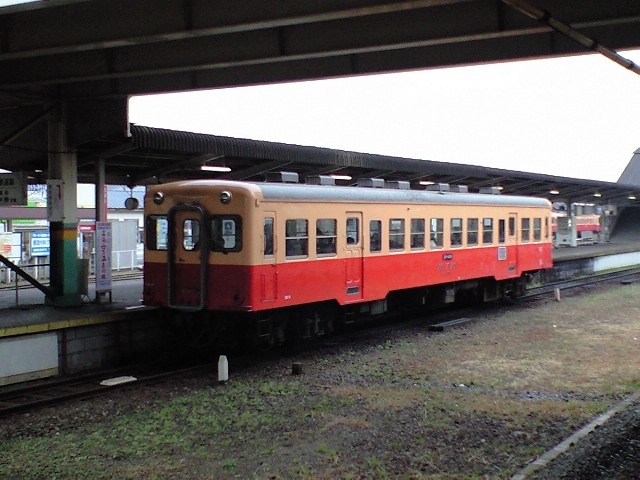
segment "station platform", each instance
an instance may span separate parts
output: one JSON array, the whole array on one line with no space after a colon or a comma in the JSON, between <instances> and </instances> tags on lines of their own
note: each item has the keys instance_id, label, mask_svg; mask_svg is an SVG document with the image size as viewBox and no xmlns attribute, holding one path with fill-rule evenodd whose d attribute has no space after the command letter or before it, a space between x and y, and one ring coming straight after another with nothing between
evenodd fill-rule
<instances>
[{"instance_id":1,"label":"station platform","mask_svg":"<svg viewBox=\"0 0 640 480\"><path fill-rule=\"evenodd\" d=\"M554 248L553 253L554 263L570 260L587 258L591 258L614 255L629 253L640 252L640 239L637 241L627 239L623 240L613 240L609 242L590 245L584 245L576 247L564 247Z\"/></svg>"},{"instance_id":2,"label":"station platform","mask_svg":"<svg viewBox=\"0 0 640 480\"><path fill-rule=\"evenodd\" d=\"M83 298L83 305L75 307L56 307L45 304L45 295L36 288L19 288L16 296L16 291L14 287L0 288L0 338L61 329L120 320L130 314L131 310L145 308L142 304L142 296L143 280L141 274L134 277L130 274L122 275L114 274L112 284L111 302L96 303L95 284L90 286L88 295Z\"/></svg>"},{"instance_id":3,"label":"station platform","mask_svg":"<svg viewBox=\"0 0 640 480\"><path fill-rule=\"evenodd\" d=\"M112 278L111 302L95 303L95 285L91 286L82 306L73 307L56 307L45 304L44 294L34 288L22 288L17 291L18 304L16 304L16 288L0 288L0 386L9 385L64 374L72 374L95 369L113 366L163 352L165 339L170 337L163 329L163 323L158 321L155 307L145 307L141 304L143 283L141 273L135 276L114 274Z\"/></svg>"}]
</instances>

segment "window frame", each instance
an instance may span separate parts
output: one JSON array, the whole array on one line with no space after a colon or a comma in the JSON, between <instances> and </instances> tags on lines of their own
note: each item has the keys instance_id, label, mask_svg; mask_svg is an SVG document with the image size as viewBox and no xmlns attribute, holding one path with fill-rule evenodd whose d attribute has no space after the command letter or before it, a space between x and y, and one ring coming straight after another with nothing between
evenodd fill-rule
<instances>
[{"instance_id":1,"label":"window frame","mask_svg":"<svg viewBox=\"0 0 640 480\"><path fill-rule=\"evenodd\" d=\"M369 251L372 253L380 253L382 250L382 243L383 239L382 228L382 220L370 220L369 225ZM377 233L378 234L377 245L377 249L374 249L374 242L373 235ZM372 228L373 224L377 224L377 229Z\"/></svg>"},{"instance_id":2,"label":"window frame","mask_svg":"<svg viewBox=\"0 0 640 480\"><path fill-rule=\"evenodd\" d=\"M199 251L200 249L201 227L202 229L200 220L195 219L191 218L187 218L183 220L182 227L182 247L184 251L191 252ZM190 228L187 227L187 223L191 224ZM188 234L189 230L192 233Z\"/></svg>"},{"instance_id":3,"label":"window frame","mask_svg":"<svg viewBox=\"0 0 640 480\"><path fill-rule=\"evenodd\" d=\"M223 215L212 215L207 219L208 227L210 230L209 247L210 251L219 253L240 252L243 246L243 224L241 215L229 214ZM225 221L233 221L234 228L233 235L236 243L231 247L225 247L226 239L223 237L231 235L225 235L222 227Z\"/></svg>"},{"instance_id":4,"label":"window frame","mask_svg":"<svg viewBox=\"0 0 640 480\"><path fill-rule=\"evenodd\" d=\"M316 257L332 257L337 255L337 219L333 218L318 218L316 221ZM326 232L320 229L320 222L333 222L331 231ZM327 251L321 251L320 242L327 244L322 248ZM327 250L326 247L332 247L332 249Z\"/></svg>"},{"instance_id":5,"label":"window frame","mask_svg":"<svg viewBox=\"0 0 640 480\"><path fill-rule=\"evenodd\" d=\"M450 219L449 225L450 227L450 248L463 248L463 218L459 217L455 217ZM454 228L454 223L458 224Z\"/></svg>"},{"instance_id":6,"label":"window frame","mask_svg":"<svg viewBox=\"0 0 640 480\"><path fill-rule=\"evenodd\" d=\"M290 260L293 259L297 259L308 258L309 254L309 223L308 219L295 218L285 220L285 258ZM291 254L289 253L290 245L301 245L303 248L301 253ZM289 228L290 222L295 222L295 235L289 235ZM304 232L298 229L299 222L304 222L305 228ZM304 233L304 235L299 235L299 233Z\"/></svg>"},{"instance_id":7,"label":"window frame","mask_svg":"<svg viewBox=\"0 0 640 480\"><path fill-rule=\"evenodd\" d=\"M531 219L528 217L523 217L521 220L521 242L524 243L530 243L531 239Z\"/></svg>"},{"instance_id":8,"label":"window frame","mask_svg":"<svg viewBox=\"0 0 640 480\"><path fill-rule=\"evenodd\" d=\"M275 218L271 216L265 216L263 219L263 256L266 258L270 258L274 257L275 253L275 237L274 233L275 223ZM266 229L269 222L271 226L270 232Z\"/></svg>"},{"instance_id":9,"label":"window frame","mask_svg":"<svg viewBox=\"0 0 640 480\"><path fill-rule=\"evenodd\" d=\"M444 218L436 217L432 217L429 222L430 244L430 249L444 249Z\"/></svg>"},{"instance_id":10,"label":"window frame","mask_svg":"<svg viewBox=\"0 0 640 480\"><path fill-rule=\"evenodd\" d=\"M389 221L389 239L388 237L389 250L394 252L403 251L405 250L406 222L404 218L390 218ZM400 229L396 228L393 224L395 223L400 226ZM395 245L401 245L399 246L393 246Z\"/></svg>"},{"instance_id":11,"label":"window frame","mask_svg":"<svg viewBox=\"0 0 640 480\"><path fill-rule=\"evenodd\" d=\"M424 250L425 246L425 236L426 222L424 218L411 218L410 221L410 246L411 250Z\"/></svg>"},{"instance_id":12,"label":"window frame","mask_svg":"<svg viewBox=\"0 0 640 480\"><path fill-rule=\"evenodd\" d=\"M473 246L477 246L479 243L479 219L476 217L467 217L467 247ZM475 240L472 239L472 234L475 235ZM472 222L475 222L475 226L472 226Z\"/></svg>"},{"instance_id":13,"label":"window frame","mask_svg":"<svg viewBox=\"0 0 640 480\"><path fill-rule=\"evenodd\" d=\"M533 242L541 242L542 240L542 218L538 217L533 218Z\"/></svg>"},{"instance_id":14,"label":"window frame","mask_svg":"<svg viewBox=\"0 0 640 480\"><path fill-rule=\"evenodd\" d=\"M499 218L498 221L498 243L499 245L503 245L506 243L507 239L506 234L507 236L507 223L505 218Z\"/></svg>"},{"instance_id":15,"label":"window frame","mask_svg":"<svg viewBox=\"0 0 640 480\"><path fill-rule=\"evenodd\" d=\"M155 251L168 251L168 215L164 214L151 214L146 216L145 223L145 245L148 250ZM158 241L164 236L164 246L157 246L162 243ZM158 229L161 223L164 223L164 232L162 232L162 228ZM159 220L163 220L163 222L159 222ZM153 221L153 227L151 224Z\"/></svg>"},{"instance_id":16,"label":"window frame","mask_svg":"<svg viewBox=\"0 0 640 480\"><path fill-rule=\"evenodd\" d=\"M358 217L351 216L346 218L345 225L345 241L347 245L354 246L360 245L361 240L360 237L360 218ZM351 237L355 241L348 242Z\"/></svg>"},{"instance_id":17,"label":"window frame","mask_svg":"<svg viewBox=\"0 0 640 480\"><path fill-rule=\"evenodd\" d=\"M491 217L483 217L482 222L482 245L494 245L494 219ZM489 235L489 241L487 241L487 235ZM490 228L485 228L487 227L487 223Z\"/></svg>"}]
</instances>

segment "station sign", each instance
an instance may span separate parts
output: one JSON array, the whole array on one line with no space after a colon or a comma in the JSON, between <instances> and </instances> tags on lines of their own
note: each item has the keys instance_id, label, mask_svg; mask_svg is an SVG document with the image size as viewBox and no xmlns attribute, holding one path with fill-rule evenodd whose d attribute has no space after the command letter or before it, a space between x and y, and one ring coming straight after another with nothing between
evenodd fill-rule
<instances>
[{"instance_id":1,"label":"station sign","mask_svg":"<svg viewBox=\"0 0 640 480\"><path fill-rule=\"evenodd\" d=\"M95 261L96 292L104 292L111 291L112 243L112 227L111 222L96 222L95 251L96 252Z\"/></svg>"},{"instance_id":2,"label":"station sign","mask_svg":"<svg viewBox=\"0 0 640 480\"><path fill-rule=\"evenodd\" d=\"M50 232L46 231L36 231L32 232L31 231L30 249L32 256L50 256Z\"/></svg>"},{"instance_id":3,"label":"station sign","mask_svg":"<svg viewBox=\"0 0 640 480\"><path fill-rule=\"evenodd\" d=\"M27 183L25 180L25 176L21 173L0 173L0 206L21 205L27 205Z\"/></svg>"}]
</instances>

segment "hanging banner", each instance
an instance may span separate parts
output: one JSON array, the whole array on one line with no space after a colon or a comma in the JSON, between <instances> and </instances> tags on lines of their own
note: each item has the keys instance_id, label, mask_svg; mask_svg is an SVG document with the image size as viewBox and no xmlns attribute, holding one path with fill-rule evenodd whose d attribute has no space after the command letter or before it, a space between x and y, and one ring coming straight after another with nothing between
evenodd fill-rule
<instances>
[{"instance_id":1,"label":"hanging banner","mask_svg":"<svg viewBox=\"0 0 640 480\"><path fill-rule=\"evenodd\" d=\"M111 291L112 287L111 281L112 261L112 227L111 222L96 222L95 247L95 264L96 292L100 292Z\"/></svg>"},{"instance_id":2,"label":"hanging banner","mask_svg":"<svg viewBox=\"0 0 640 480\"><path fill-rule=\"evenodd\" d=\"M64 182L61 180L47 180L47 208L48 220L51 222L64 222Z\"/></svg>"}]
</instances>

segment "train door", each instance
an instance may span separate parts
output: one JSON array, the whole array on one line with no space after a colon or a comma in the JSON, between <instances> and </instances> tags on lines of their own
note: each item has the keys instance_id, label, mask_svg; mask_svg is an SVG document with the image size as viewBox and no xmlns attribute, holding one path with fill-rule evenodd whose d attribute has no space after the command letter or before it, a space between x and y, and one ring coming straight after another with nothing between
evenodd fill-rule
<instances>
[{"instance_id":1,"label":"train door","mask_svg":"<svg viewBox=\"0 0 640 480\"><path fill-rule=\"evenodd\" d=\"M517 272L518 268L518 241L517 236L518 216L516 212L511 212L508 219L507 234L508 244L511 248L509 249L508 262L508 269L509 273L513 273Z\"/></svg>"},{"instance_id":2,"label":"train door","mask_svg":"<svg viewBox=\"0 0 640 480\"><path fill-rule=\"evenodd\" d=\"M169 276L168 280L169 296L169 306L179 309L193 311L204 309L206 301L206 289L207 267L209 246L204 210L198 206L179 205L170 210L168 218L168 248Z\"/></svg>"},{"instance_id":3,"label":"train door","mask_svg":"<svg viewBox=\"0 0 640 480\"><path fill-rule=\"evenodd\" d=\"M261 298L262 302L271 302L276 300L277 296L277 279L276 248L275 250L276 240L275 234L276 230L276 216L275 212L265 212L263 222L263 245L264 267L261 274L261 289L262 287Z\"/></svg>"},{"instance_id":4,"label":"train door","mask_svg":"<svg viewBox=\"0 0 640 480\"><path fill-rule=\"evenodd\" d=\"M346 275L345 282L347 301L353 301L363 299L363 250L362 227L362 212L347 212L346 217L346 238L345 261L345 267Z\"/></svg>"}]
</instances>

